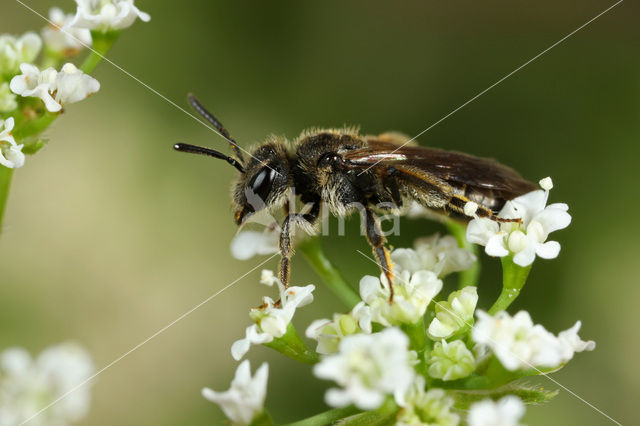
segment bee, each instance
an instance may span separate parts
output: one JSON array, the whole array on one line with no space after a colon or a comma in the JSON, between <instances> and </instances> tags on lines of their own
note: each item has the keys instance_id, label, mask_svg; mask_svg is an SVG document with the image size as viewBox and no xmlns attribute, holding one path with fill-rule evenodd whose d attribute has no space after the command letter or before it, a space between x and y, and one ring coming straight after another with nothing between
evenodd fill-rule
<instances>
[{"instance_id":1,"label":"bee","mask_svg":"<svg viewBox=\"0 0 640 426\"><path fill-rule=\"evenodd\" d=\"M234 154L233 157L212 149L182 143L174 144L174 150L211 156L226 161L240 172L233 193L233 205L236 224L241 225L250 216L261 210L285 208L285 217L281 226L279 249L281 257L279 274L282 285L289 286L292 251L291 236L294 226L302 225L312 229L319 219L321 206L326 206L333 215L342 216L358 211L362 213L366 238L381 269L389 283L393 282L392 265L379 219L379 213L403 214L414 201L431 211L462 221L469 221L463 210L468 201L477 203L476 215L498 221L518 221L518 219L503 219L496 216L507 201L536 189L535 185L521 177L517 172L491 159L477 157L467 154L408 144L409 138L392 132L378 136L362 135L355 129L306 130L290 147L283 138L274 138L258 145L246 159L240 147L224 127L193 95L188 95L189 104L228 141ZM292 212L288 200L292 190L305 206L304 212Z\"/></svg>"}]
</instances>

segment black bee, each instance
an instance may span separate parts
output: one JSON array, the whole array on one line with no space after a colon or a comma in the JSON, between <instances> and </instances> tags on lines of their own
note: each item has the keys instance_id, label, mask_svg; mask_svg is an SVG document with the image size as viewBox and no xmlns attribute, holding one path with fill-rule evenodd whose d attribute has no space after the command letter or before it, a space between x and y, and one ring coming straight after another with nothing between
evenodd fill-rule
<instances>
[{"instance_id":1,"label":"black bee","mask_svg":"<svg viewBox=\"0 0 640 426\"><path fill-rule=\"evenodd\" d=\"M286 208L286 216L282 224L279 246L281 255L280 278L285 287L289 284L292 227L297 224L312 226L318 221L321 205L326 205L332 214L342 216L359 210L363 215L367 239L384 274L392 282L391 264L377 213L383 212L401 214L415 201L433 211L465 222L469 219L464 213L464 205L471 200L478 204L477 215L499 221L514 221L497 217L497 213L508 200L536 189L534 184L524 179L515 171L492 160L459 153L407 144L408 138L392 133L375 136L362 136L355 129L329 130L314 130L305 132L289 147L285 140L275 138L259 145L246 160L241 149L218 120L202 106L193 95L188 95L191 106L220 132L231 145L235 158L211 149L180 143L174 145L175 150L207 155L225 160L240 172L233 196L236 223L240 225L252 214L262 209ZM292 189L306 207L304 213L290 212L288 200Z\"/></svg>"}]
</instances>

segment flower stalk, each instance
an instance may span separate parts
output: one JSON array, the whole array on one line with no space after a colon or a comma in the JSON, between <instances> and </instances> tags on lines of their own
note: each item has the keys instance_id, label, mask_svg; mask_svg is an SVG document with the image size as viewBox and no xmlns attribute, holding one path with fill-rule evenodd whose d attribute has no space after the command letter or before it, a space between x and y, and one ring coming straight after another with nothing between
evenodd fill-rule
<instances>
[{"instance_id":1,"label":"flower stalk","mask_svg":"<svg viewBox=\"0 0 640 426\"><path fill-rule=\"evenodd\" d=\"M59 115L60 113L56 112L52 112L45 110L42 116L36 119L29 122L24 126L18 129L13 133L18 140L22 140L28 137L36 135L41 133L47 129Z\"/></svg>"},{"instance_id":2,"label":"flower stalk","mask_svg":"<svg viewBox=\"0 0 640 426\"><path fill-rule=\"evenodd\" d=\"M447 220L445 224L450 233L455 237L458 243L459 247L469 251L478 259L479 250L477 245L468 241L466 237L466 226L458 222L451 220ZM459 272L458 288L461 289L467 286L473 285L477 285L481 270L481 266L479 261L475 261L470 268Z\"/></svg>"},{"instance_id":3,"label":"flower stalk","mask_svg":"<svg viewBox=\"0 0 640 426\"><path fill-rule=\"evenodd\" d=\"M13 169L8 167L0 166L0 234L2 233L3 227L3 220L9 193L12 178L13 174Z\"/></svg>"},{"instance_id":4,"label":"flower stalk","mask_svg":"<svg viewBox=\"0 0 640 426\"><path fill-rule=\"evenodd\" d=\"M300 250L314 269L321 277L326 284L347 307L351 309L357 305L361 300L357 293L344 279L340 273L326 256L323 250L319 238L310 238L299 245Z\"/></svg>"},{"instance_id":5,"label":"flower stalk","mask_svg":"<svg viewBox=\"0 0 640 426\"><path fill-rule=\"evenodd\" d=\"M512 256L508 256L501 258L503 273L503 287L499 296L495 303L491 307L488 312L492 315L498 312L506 310L509 306L518 296L527 279L532 265L529 265L525 267L520 266L514 263Z\"/></svg>"},{"instance_id":6,"label":"flower stalk","mask_svg":"<svg viewBox=\"0 0 640 426\"><path fill-rule=\"evenodd\" d=\"M80 68L84 73L88 74L92 72L100 61L104 58L115 42L116 42L120 35L120 31L112 31L106 32L96 31L92 31L91 34L93 41L93 46L91 51Z\"/></svg>"}]
</instances>

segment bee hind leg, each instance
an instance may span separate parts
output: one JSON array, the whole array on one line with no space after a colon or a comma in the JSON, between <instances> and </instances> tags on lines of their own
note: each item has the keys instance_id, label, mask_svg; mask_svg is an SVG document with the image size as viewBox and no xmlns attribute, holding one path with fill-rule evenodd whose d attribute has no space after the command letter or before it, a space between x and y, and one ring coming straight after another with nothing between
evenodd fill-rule
<instances>
[{"instance_id":1,"label":"bee hind leg","mask_svg":"<svg viewBox=\"0 0 640 426\"><path fill-rule=\"evenodd\" d=\"M393 290L393 263L391 262L389 250L383 245L387 242L382 232L379 219L375 213L369 209L365 209L365 225L367 239L372 248L373 253L376 258L378 263L388 282L390 292L389 303L393 302L394 291Z\"/></svg>"}]
</instances>

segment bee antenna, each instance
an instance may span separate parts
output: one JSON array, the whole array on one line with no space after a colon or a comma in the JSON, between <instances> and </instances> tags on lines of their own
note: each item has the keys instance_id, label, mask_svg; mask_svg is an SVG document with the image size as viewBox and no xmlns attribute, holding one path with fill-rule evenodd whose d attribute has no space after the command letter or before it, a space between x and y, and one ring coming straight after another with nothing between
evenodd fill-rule
<instances>
[{"instance_id":1,"label":"bee antenna","mask_svg":"<svg viewBox=\"0 0 640 426\"><path fill-rule=\"evenodd\" d=\"M203 147L182 143L177 143L173 146L176 151L199 154L209 156L227 161L227 162L233 166L242 173L244 173L244 169L240 162L233 158L222 153L218 151Z\"/></svg>"},{"instance_id":2,"label":"bee antenna","mask_svg":"<svg viewBox=\"0 0 640 426\"><path fill-rule=\"evenodd\" d=\"M198 113L207 121L215 127L220 133L230 144L233 151L235 155L241 163L245 163L240 146L237 143L230 135L223 125L204 107L194 95L190 93L188 96L188 101L192 108Z\"/></svg>"}]
</instances>

